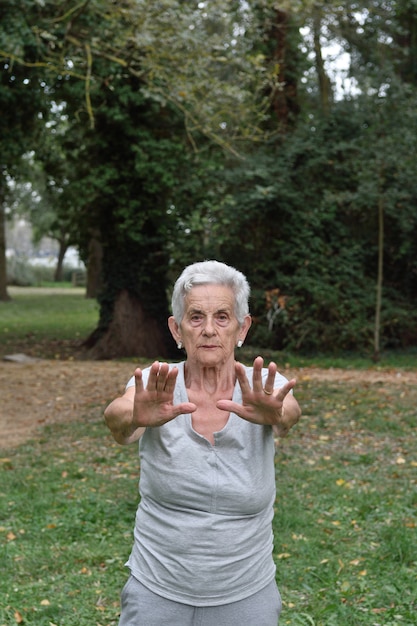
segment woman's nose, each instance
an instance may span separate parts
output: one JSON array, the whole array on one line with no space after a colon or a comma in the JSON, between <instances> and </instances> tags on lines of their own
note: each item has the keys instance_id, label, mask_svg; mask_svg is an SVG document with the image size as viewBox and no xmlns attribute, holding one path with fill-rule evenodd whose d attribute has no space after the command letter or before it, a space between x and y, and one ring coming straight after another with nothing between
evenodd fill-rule
<instances>
[{"instance_id":1,"label":"woman's nose","mask_svg":"<svg viewBox=\"0 0 417 626\"><path fill-rule=\"evenodd\" d=\"M204 332L209 335L211 335L215 333L215 328L214 319L208 316L205 321L204 328Z\"/></svg>"}]
</instances>

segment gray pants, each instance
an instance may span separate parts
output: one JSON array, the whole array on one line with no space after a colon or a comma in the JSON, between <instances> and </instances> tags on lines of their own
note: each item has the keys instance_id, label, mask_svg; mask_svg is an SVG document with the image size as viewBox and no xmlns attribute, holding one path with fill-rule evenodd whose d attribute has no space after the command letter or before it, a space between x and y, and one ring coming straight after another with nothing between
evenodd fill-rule
<instances>
[{"instance_id":1,"label":"gray pants","mask_svg":"<svg viewBox=\"0 0 417 626\"><path fill-rule=\"evenodd\" d=\"M277 626L281 607L281 598L274 580L267 587L243 600L219 606L209 607L196 607L172 601L153 593L145 587L131 575L122 591L122 608L119 626Z\"/></svg>"}]
</instances>

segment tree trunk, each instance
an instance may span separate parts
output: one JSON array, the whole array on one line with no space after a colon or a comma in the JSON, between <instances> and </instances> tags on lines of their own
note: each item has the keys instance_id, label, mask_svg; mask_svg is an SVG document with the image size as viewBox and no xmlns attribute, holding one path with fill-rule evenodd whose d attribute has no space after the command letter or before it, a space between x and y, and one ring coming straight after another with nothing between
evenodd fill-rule
<instances>
[{"instance_id":1,"label":"tree trunk","mask_svg":"<svg viewBox=\"0 0 417 626\"><path fill-rule=\"evenodd\" d=\"M380 336L381 316L382 296L383 274L383 260L384 238L384 199L382 194L380 194L378 204L378 267L377 274L376 297L375 323L374 334L374 361L378 361L380 357Z\"/></svg>"},{"instance_id":2,"label":"tree trunk","mask_svg":"<svg viewBox=\"0 0 417 626\"><path fill-rule=\"evenodd\" d=\"M86 297L93 299L97 297L101 290L102 286L102 270L103 248L100 238L100 234L99 230L94 230L92 233L88 248L87 275Z\"/></svg>"},{"instance_id":3,"label":"tree trunk","mask_svg":"<svg viewBox=\"0 0 417 626\"><path fill-rule=\"evenodd\" d=\"M272 40L275 44L275 48L273 57L278 71L278 87L273 95L273 108L279 121L285 126L287 125L289 111L288 104L285 92L286 79L286 48L287 26L288 16L285 10L276 9L276 18L272 34Z\"/></svg>"},{"instance_id":4,"label":"tree trunk","mask_svg":"<svg viewBox=\"0 0 417 626\"><path fill-rule=\"evenodd\" d=\"M5 216L4 203L0 197L0 301L8 301L11 299L8 293L7 288L7 271L6 248L5 220L6 220Z\"/></svg>"},{"instance_id":5,"label":"tree trunk","mask_svg":"<svg viewBox=\"0 0 417 626\"><path fill-rule=\"evenodd\" d=\"M288 34L290 26L290 13L287 9L276 8L274 11L274 22L267 36L271 51L271 60L274 64L276 69L276 84L271 95L272 97L272 108L282 129L285 131L290 121L290 117L296 115L299 111L298 101L297 82L293 75L288 71L288 67L291 57L291 51L289 48Z\"/></svg>"},{"instance_id":6,"label":"tree trunk","mask_svg":"<svg viewBox=\"0 0 417 626\"><path fill-rule=\"evenodd\" d=\"M68 242L64 239L59 241L59 249L56 268L55 267L54 280L56 282L63 282L63 264L65 255L68 248Z\"/></svg>"},{"instance_id":7,"label":"tree trunk","mask_svg":"<svg viewBox=\"0 0 417 626\"><path fill-rule=\"evenodd\" d=\"M100 328L93 332L84 344L88 349L88 358L100 360L124 357L146 357L151 359L164 358L172 354L173 339L169 344L168 334L164 333L157 321L145 312L141 302L124 289L119 294L115 301L112 319L105 332L100 332Z\"/></svg>"},{"instance_id":8,"label":"tree trunk","mask_svg":"<svg viewBox=\"0 0 417 626\"><path fill-rule=\"evenodd\" d=\"M321 9L319 5L314 5L313 10L313 33L315 57L315 62L319 88L321 109L326 116L329 112L331 103L333 96L330 80L325 70L320 40L321 32Z\"/></svg>"}]
</instances>

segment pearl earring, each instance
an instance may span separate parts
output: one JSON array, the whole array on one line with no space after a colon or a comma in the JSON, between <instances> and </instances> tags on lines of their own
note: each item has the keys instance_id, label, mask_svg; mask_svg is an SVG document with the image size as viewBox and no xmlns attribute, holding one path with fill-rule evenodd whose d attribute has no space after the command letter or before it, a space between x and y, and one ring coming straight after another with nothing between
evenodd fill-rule
<instances>
[{"instance_id":1,"label":"pearl earring","mask_svg":"<svg viewBox=\"0 0 417 626\"><path fill-rule=\"evenodd\" d=\"M243 344L243 340L238 340L237 345L238 348L241 348Z\"/></svg>"},{"instance_id":2,"label":"pearl earring","mask_svg":"<svg viewBox=\"0 0 417 626\"><path fill-rule=\"evenodd\" d=\"M180 349L182 349L183 344L182 343L180 340L177 344L177 348Z\"/></svg>"}]
</instances>

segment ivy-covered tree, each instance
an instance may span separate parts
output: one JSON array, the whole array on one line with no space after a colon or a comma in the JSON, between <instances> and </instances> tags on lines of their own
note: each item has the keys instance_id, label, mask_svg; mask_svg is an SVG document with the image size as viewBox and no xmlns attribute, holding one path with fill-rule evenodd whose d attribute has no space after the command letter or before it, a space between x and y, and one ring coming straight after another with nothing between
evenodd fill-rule
<instances>
[{"instance_id":1,"label":"ivy-covered tree","mask_svg":"<svg viewBox=\"0 0 417 626\"><path fill-rule=\"evenodd\" d=\"M99 358L138 354L151 356L166 355L169 346L166 320L168 315L167 300L167 270L169 259L166 239L170 218L167 208L170 194L179 177L184 176L186 138L181 122L175 111L145 97L136 78L116 77L116 69L113 75L113 89L109 89L103 84L101 92L94 97L101 104L96 107L95 127L86 138L80 156L86 164L82 172L78 166L78 180L73 183L79 194L80 208L78 218L81 236L79 244L87 261L90 233L98 232L103 251L102 266L102 288L98 297L100 304L100 324L88 341L92 356ZM82 197L84 188L88 190L87 195Z\"/></svg>"},{"instance_id":2,"label":"ivy-covered tree","mask_svg":"<svg viewBox=\"0 0 417 626\"><path fill-rule=\"evenodd\" d=\"M99 358L127 354L162 355L167 351L166 332L167 303L166 282L170 260L166 234L173 232L175 215L169 208L176 189L193 166L193 160L185 157L186 151L199 151L198 138L207 137L223 149L237 153L238 141L261 135L262 109L249 104L261 100L267 76L258 57L249 55L251 41L239 34L239 21L248 30L247 10L238 3L227 3L217 0L206 10L204 3L166 2L88 3L56 8L55 19L50 20L51 3L44 3L46 19L33 26L48 49L44 59L48 66L49 86L56 101L66 101L68 113L86 124L82 138L71 121L66 138L69 162L77 155L71 182L72 196L79 197L73 220L78 226L80 247L86 260L91 241L98 241L102 251L102 286L99 300L101 305L99 326L90 338L91 354ZM83 100L75 98L81 84L83 88ZM52 68L60 68L60 75L52 79Z\"/></svg>"}]
</instances>

